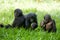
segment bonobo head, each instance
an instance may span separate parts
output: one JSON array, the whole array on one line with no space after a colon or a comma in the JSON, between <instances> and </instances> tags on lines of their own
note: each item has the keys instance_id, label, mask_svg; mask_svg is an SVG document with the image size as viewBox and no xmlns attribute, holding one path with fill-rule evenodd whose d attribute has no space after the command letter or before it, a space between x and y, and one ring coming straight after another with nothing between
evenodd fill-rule
<instances>
[{"instance_id":1,"label":"bonobo head","mask_svg":"<svg viewBox=\"0 0 60 40\"><path fill-rule=\"evenodd\" d=\"M15 17L18 17L23 16L22 10L20 9L15 9L14 14Z\"/></svg>"},{"instance_id":2,"label":"bonobo head","mask_svg":"<svg viewBox=\"0 0 60 40\"><path fill-rule=\"evenodd\" d=\"M44 17L44 20L46 23L51 21L51 16L48 14L47 13Z\"/></svg>"},{"instance_id":3,"label":"bonobo head","mask_svg":"<svg viewBox=\"0 0 60 40\"><path fill-rule=\"evenodd\" d=\"M29 18L31 22L33 22L37 19L37 15L35 13L31 12L28 14L28 18Z\"/></svg>"}]
</instances>

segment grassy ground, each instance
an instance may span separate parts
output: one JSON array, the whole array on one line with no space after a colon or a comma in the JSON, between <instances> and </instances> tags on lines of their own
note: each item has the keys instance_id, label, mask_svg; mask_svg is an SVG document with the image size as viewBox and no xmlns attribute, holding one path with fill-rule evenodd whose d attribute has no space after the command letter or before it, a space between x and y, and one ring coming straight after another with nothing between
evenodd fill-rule
<instances>
[{"instance_id":1,"label":"grassy ground","mask_svg":"<svg viewBox=\"0 0 60 40\"><path fill-rule=\"evenodd\" d=\"M60 3L52 2L50 3L43 2L43 3L35 3L35 2L29 2L29 1L25 2L22 0L22 2L21 3L19 3L20 1L19 0L17 2L13 0L13 1L11 0L11 1L8 0L8 1L4 1L2 0L0 3L2 5L0 6L0 23L2 23L6 25L6 24L12 24L13 20L14 20L14 11L16 8L19 8L23 10L24 15L28 14L29 12L35 12L37 14L37 19L38 19L38 28L35 29L35 30L30 30L30 29L26 30L24 28L20 28L20 29L14 28L14 29L13 28L9 28L10 29L0 28L0 40L60 40L60 7L59 6L60 6ZM52 16L53 19L55 19L56 22L57 32L56 33L48 33L43 31L40 27L39 23L40 24L41 20L43 20L43 18L45 14L49 13ZM29 7L29 3L31 3ZM25 4L23 5L23 3ZM24 5L25 5L25 6Z\"/></svg>"}]
</instances>

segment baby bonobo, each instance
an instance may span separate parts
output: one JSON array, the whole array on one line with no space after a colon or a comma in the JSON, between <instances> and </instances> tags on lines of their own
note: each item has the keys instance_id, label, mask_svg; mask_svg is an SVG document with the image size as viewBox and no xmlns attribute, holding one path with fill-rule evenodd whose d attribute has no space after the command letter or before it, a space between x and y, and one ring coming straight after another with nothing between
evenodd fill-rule
<instances>
[{"instance_id":1,"label":"baby bonobo","mask_svg":"<svg viewBox=\"0 0 60 40\"><path fill-rule=\"evenodd\" d=\"M24 17L23 13L21 9L15 9L14 14L15 18L13 22L12 27L20 27L24 25L25 18Z\"/></svg>"},{"instance_id":2,"label":"baby bonobo","mask_svg":"<svg viewBox=\"0 0 60 40\"><path fill-rule=\"evenodd\" d=\"M45 31L52 32L50 31L55 32L56 32L56 25L55 20L53 20L49 14L47 14L44 16L44 20L40 23L40 25Z\"/></svg>"}]
</instances>

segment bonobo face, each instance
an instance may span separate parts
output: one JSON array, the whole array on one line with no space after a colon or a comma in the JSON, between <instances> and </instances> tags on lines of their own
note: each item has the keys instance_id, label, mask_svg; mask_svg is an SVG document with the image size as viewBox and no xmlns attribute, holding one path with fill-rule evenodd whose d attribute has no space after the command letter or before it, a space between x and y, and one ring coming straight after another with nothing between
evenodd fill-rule
<instances>
[{"instance_id":1,"label":"bonobo face","mask_svg":"<svg viewBox=\"0 0 60 40\"><path fill-rule=\"evenodd\" d=\"M31 22L35 21L37 18L36 19L37 15L34 13L31 12L27 15L30 21Z\"/></svg>"},{"instance_id":2,"label":"bonobo face","mask_svg":"<svg viewBox=\"0 0 60 40\"><path fill-rule=\"evenodd\" d=\"M17 8L14 12L14 16L17 17L24 15L22 14L22 10L18 9Z\"/></svg>"},{"instance_id":3,"label":"bonobo face","mask_svg":"<svg viewBox=\"0 0 60 40\"><path fill-rule=\"evenodd\" d=\"M51 20L51 16L48 14L47 13L44 17L45 22L49 22Z\"/></svg>"},{"instance_id":4,"label":"bonobo face","mask_svg":"<svg viewBox=\"0 0 60 40\"><path fill-rule=\"evenodd\" d=\"M34 22L37 18L35 16L31 16L30 18L30 22Z\"/></svg>"},{"instance_id":5,"label":"bonobo face","mask_svg":"<svg viewBox=\"0 0 60 40\"><path fill-rule=\"evenodd\" d=\"M33 18L30 18L30 22L33 22L34 21Z\"/></svg>"}]
</instances>

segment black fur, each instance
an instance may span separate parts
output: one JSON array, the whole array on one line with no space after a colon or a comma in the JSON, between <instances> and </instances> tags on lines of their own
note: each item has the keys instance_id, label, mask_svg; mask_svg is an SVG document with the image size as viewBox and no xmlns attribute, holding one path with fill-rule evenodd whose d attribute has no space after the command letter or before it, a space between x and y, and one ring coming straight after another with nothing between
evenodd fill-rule
<instances>
[{"instance_id":1,"label":"black fur","mask_svg":"<svg viewBox=\"0 0 60 40\"><path fill-rule=\"evenodd\" d=\"M28 28L32 25L30 24L35 22L37 25L38 27L37 19L37 15L34 13L29 13L29 14L25 16L25 28Z\"/></svg>"},{"instance_id":2,"label":"black fur","mask_svg":"<svg viewBox=\"0 0 60 40\"><path fill-rule=\"evenodd\" d=\"M44 20L40 23L40 25L45 31L52 32L50 31L55 32L56 32L56 25L55 20L53 20L49 14L47 14L44 16ZM47 26L49 29L47 31Z\"/></svg>"},{"instance_id":3,"label":"black fur","mask_svg":"<svg viewBox=\"0 0 60 40\"><path fill-rule=\"evenodd\" d=\"M12 25L14 27L20 27L24 25L25 21L25 19L23 13L21 9L15 9L14 14L15 18Z\"/></svg>"}]
</instances>

